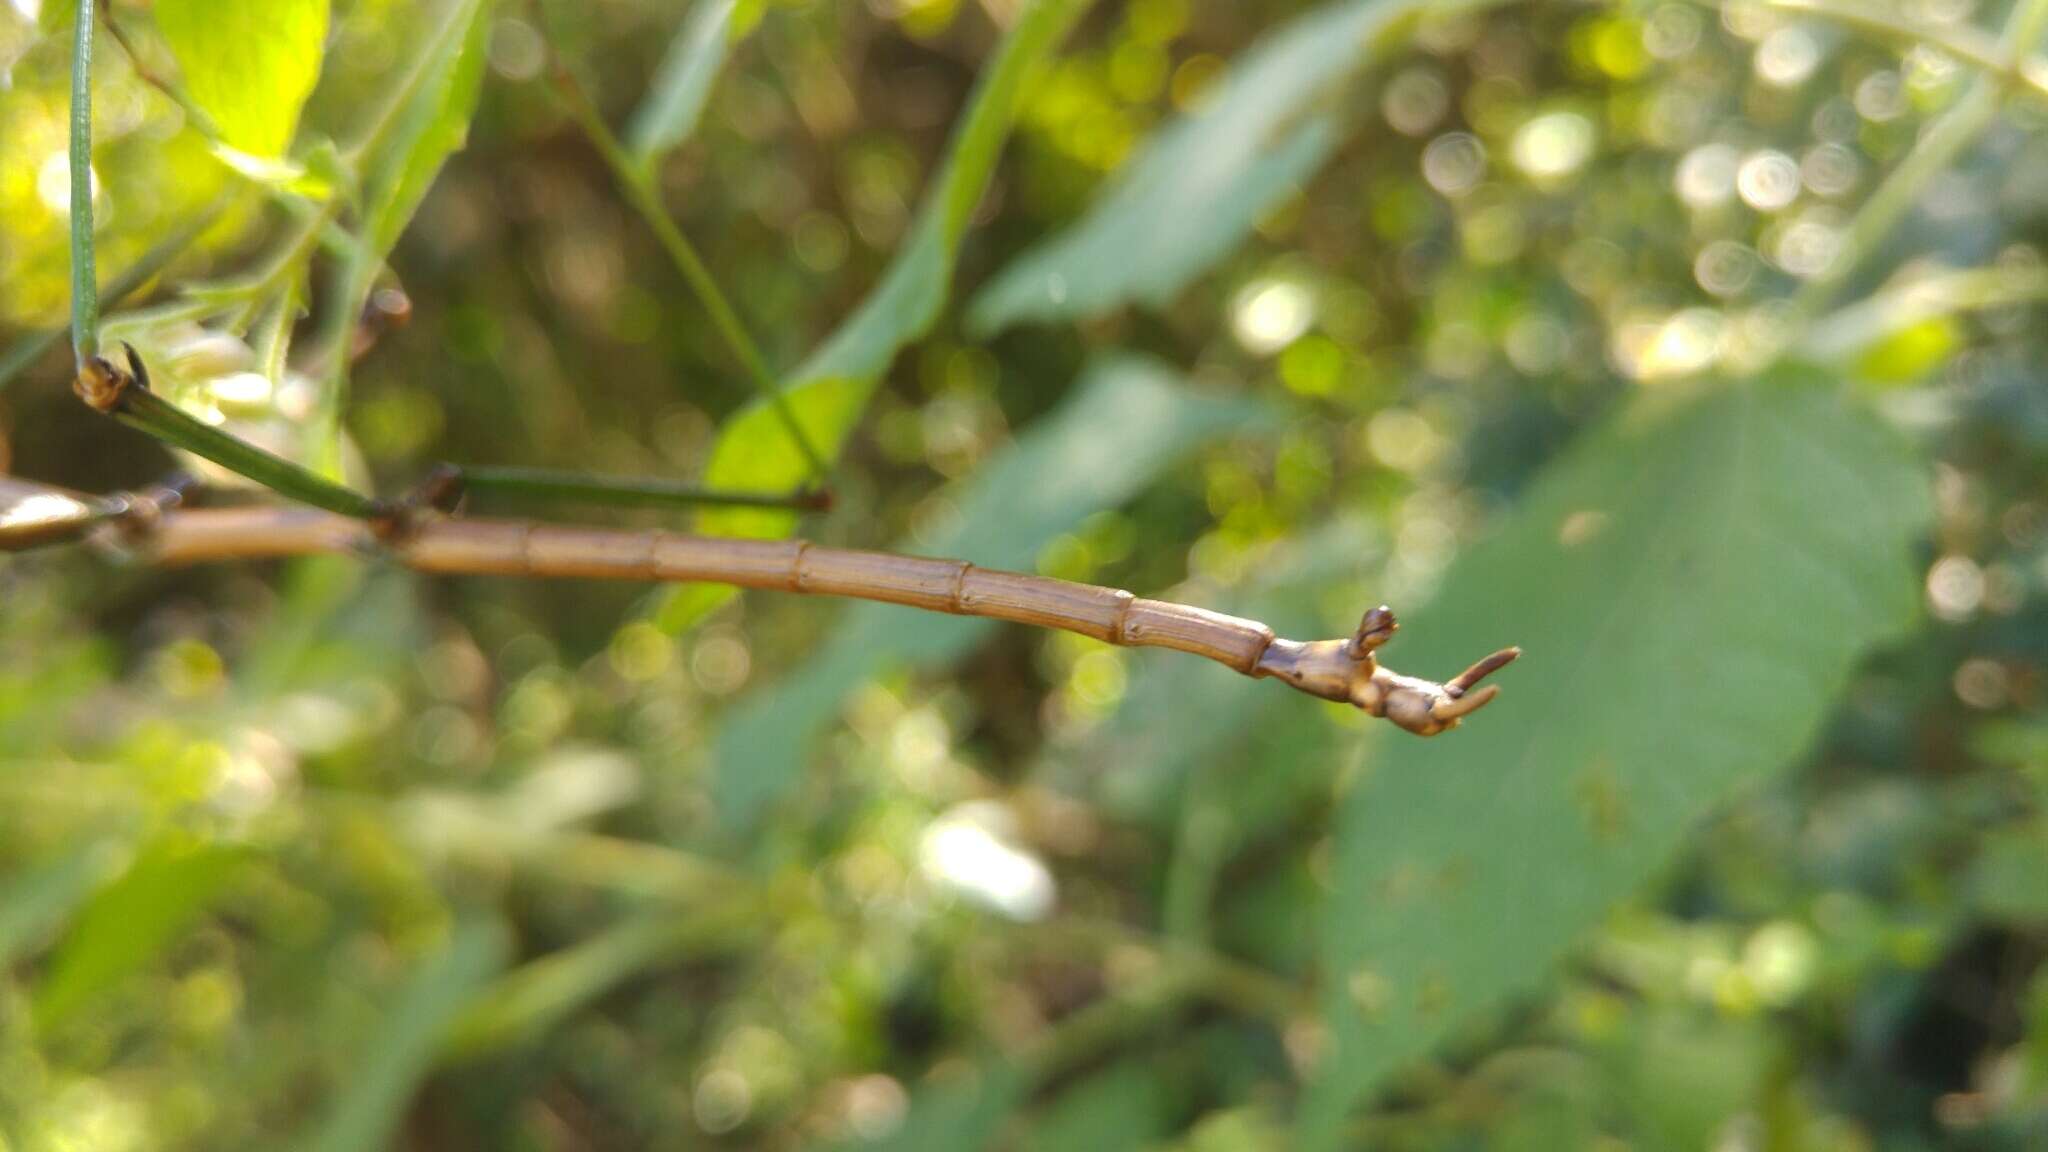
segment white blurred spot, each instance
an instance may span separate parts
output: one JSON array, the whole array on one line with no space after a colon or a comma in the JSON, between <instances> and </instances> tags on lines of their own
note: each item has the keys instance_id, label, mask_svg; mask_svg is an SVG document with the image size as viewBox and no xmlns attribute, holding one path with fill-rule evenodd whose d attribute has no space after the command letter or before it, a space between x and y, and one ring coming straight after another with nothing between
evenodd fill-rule
<instances>
[{"instance_id":1,"label":"white blurred spot","mask_svg":"<svg viewBox=\"0 0 2048 1152\"><path fill-rule=\"evenodd\" d=\"M1439 457L1444 446L1443 439L1425 418L1409 409L1395 407L1383 410L1372 417L1367 427L1367 445L1373 456L1389 467L1411 473L1423 470Z\"/></svg>"},{"instance_id":2,"label":"white blurred spot","mask_svg":"<svg viewBox=\"0 0 2048 1152\"><path fill-rule=\"evenodd\" d=\"M1967 556L1948 556L1937 561L1930 569L1926 579L1926 592L1931 610L1938 617L1946 621L1957 622L1968 619L1982 605L1985 589L1985 580L1982 568Z\"/></svg>"},{"instance_id":3,"label":"white blurred spot","mask_svg":"<svg viewBox=\"0 0 2048 1152\"><path fill-rule=\"evenodd\" d=\"M1442 119L1449 107L1449 91L1435 71L1424 67L1411 67L1397 74L1388 83L1381 97L1381 110L1389 125L1402 134L1419 137L1433 129Z\"/></svg>"},{"instance_id":4,"label":"white blurred spot","mask_svg":"<svg viewBox=\"0 0 2048 1152\"><path fill-rule=\"evenodd\" d=\"M1690 308L1673 315L1660 325L1641 352L1634 374L1640 379L1653 379L1683 376L1700 371L1713 364L1723 347L1726 324L1724 316L1718 311L1707 308Z\"/></svg>"},{"instance_id":5,"label":"white blurred spot","mask_svg":"<svg viewBox=\"0 0 2048 1152\"><path fill-rule=\"evenodd\" d=\"M1816 219L1801 219L1779 233L1772 246L1771 255L1774 263L1788 273L1801 278L1809 278L1823 273L1833 261L1840 248L1841 238L1839 230L1830 223Z\"/></svg>"},{"instance_id":6,"label":"white blurred spot","mask_svg":"<svg viewBox=\"0 0 2048 1152\"><path fill-rule=\"evenodd\" d=\"M1799 166L1790 156L1775 150L1759 150L1744 159L1736 175L1736 189L1745 203L1759 212L1775 212L1791 205L1801 190L1802 182Z\"/></svg>"},{"instance_id":7,"label":"white blurred spot","mask_svg":"<svg viewBox=\"0 0 2048 1152\"><path fill-rule=\"evenodd\" d=\"M1560 111L1543 114L1528 121L1517 130L1512 143L1512 155L1515 163L1527 174L1540 180L1561 178L1577 170L1591 157L1596 141L1595 127L1586 117L1575 112Z\"/></svg>"},{"instance_id":8,"label":"white blurred spot","mask_svg":"<svg viewBox=\"0 0 2048 1152\"><path fill-rule=\"evenodd\" d=\"M1653 57L1667 61L1678 58L1692 51L1699 44L1705 19L1700 11L1690 4L1673 2L1662 4L1651 13L1644 27L1643 44Z\"/></svg>"},{"instance_id":9,"label":"white blurred spot","mask_svg":"<svg viewBox=\"0 0 2048 1152\"><path fill-rule=\"evenodd\" d=\"M272 395L272 384L268 377L256 372L237 372L208 381L207 389L216 404L231 408L253 409L267 407Z\"/></svg>"},{"instance_id":10,"label":"white blurred spot","mask_svg":"<svg viewBox=\"0 0 2048 1152\"><path fill-rule=\"evenodd\" d=\"M1300 284L1283 280L1262 280L1246 285L1237 295L1232 312L1234 333L1240 344L1248 351L1258 355L1271 355L1291 344L1307 331L1314 318L1314 301L1309 291Z\"/></svg>"},{"instance_id":11,"label":"white blurred spot","mask_svg":"<svg viewBox=\"0 0 2048 1152\"><path fill-rule=\"evenodd\" d=\"M706 1133L717 1135L729 1132L745 1122L752 1109L753 1093L748 1080L737 1071L722 1067L706 1073L698 1082L692 1097L692 1112L698 1124Z\"/></svg>"},{"instance_id":12,"label":"white blurred spot","mask_svg":"<svg viewBox=\"0 0 2048 1152\"><path fill-rule=\"evenodd\" d=\"M1794 24L1780 28L1766 36L1755 52L1753 65L1758 76L1767 84L1787 88L1796 87L1810 78L1822 59L1820 44L1813 32L1803 25Z\"/></svg>"},{"instance_id":13,"label":"white blurred spot","mask_svg":"<svg viewBox=\"0 0 2048 1152\"><path fill-rule=\"evenodd\" d=\"M36 187L38 199L53 214L69 217L70 180L68 152L60 151L48 154L37 171ZM91 174L92 194L97 202L102 186L95 168Z\"/></svg>"},{"instance_id":14,"label":"white blurred spot","mask_svg":"<svg viewBox=\"0 0 2048 1152\"><path fill-rule=\"evenodd\" d=\"M1427 146L1422 156L1422 170L1426 181L1442 195L1455 197L1469 191L1483 179L1487 165L1485 148L1481 141L1470 133L1456 132L1438 137Z\"/></svg>"},{"instance_id":15,"label":"white blurred spot","mask_svg":"<svg viewBox=\"0 0 2048 1152\"><path fill-rule=\"evenodd\" d=\"M871 1074L855 1080L847 1091L846 1112L847 1127L856 1138L870 1141L879 1140L892 1134L900 1127L907 1109L907 1095L899 1081L885 1074Z\"/></svg>"},{"instance_id":16,"label":"white blurred spot","mask_svg":"<svg viewBox=\"0 0 2048 1152\"><path fill-rule=\"evenodd\" d=\"M1815 194L1824 197L1837 197L1853 190L1861 175L1861 164L1854 152L1839 143L1826 143L1810 148L1801 159L1800 166L1803 180L1807 188Z\"/></svg>"},{"instance_id":17,"label":"white blurred spot","mask_svg":"<svg viewBox=\"0 0 2048 1152\"><path fill-rule=\"evenodd\" d=\"M1903 80L1897 71L1885 70L1873 73L1858 84L1853 97L1853 103L1858 113L1867 120L1880 123L1896 119L1907 111L1907 102Z\"/></svg>"},{"instance_id":18,"label":"white blurred spot","mask_svg":"<svg viewBox=\"0 0 2048 1152\"><path fill-rule=\"evenodd\" d=\"M991 911L1022 923L1042 919L1052 908L1055 896L1054 881L1048 869L1038 858L1008 842L1012 831L1008 810L989 802L970 802L959 806L930 823L923 835L919 855L921 869L930 880Z\"/></svg>"},{"instance_id":19,"label":"white blurred spot","mask_svg":"<svg viewBox=\"0 0 2048 1152\"><path fill-rule=\"evenodd\" d=\"M1706 292L1717 297L1726 297L1738 294L1751 283L1759 263L1756 253L1747 246L1733 240L1719 240L1707 245L1694 260L1694 278Z\"/></svg>"},{"instance_id":20,"label":"white blurred spot","mask_svg":"<svg viewBox=\"0 0 2048 1152\"><path fill-rule=\"evenodd\" d=\"M1698 146L1691 150L1680 161L1675 172L1675 188L1680 198L1693 209L1706 209L1725 203L1735 192L1740 156L1736 149L1727 144L1715 143Z\"/></svg>"},{"instance_id":21,"label":"white blurred spot","mask_svg":"<svg viewBox=\"0 0 2048 1152\"><path fill-rule=\"evenodd\" d=\"M1997 661L1983 658L1973 658L1962 663L1953 675L1952 683L1956 696L1968 706L1981 710L1996 710L2010 701L2010 681L2006 668Z\"/></svg>"}]
</instances>

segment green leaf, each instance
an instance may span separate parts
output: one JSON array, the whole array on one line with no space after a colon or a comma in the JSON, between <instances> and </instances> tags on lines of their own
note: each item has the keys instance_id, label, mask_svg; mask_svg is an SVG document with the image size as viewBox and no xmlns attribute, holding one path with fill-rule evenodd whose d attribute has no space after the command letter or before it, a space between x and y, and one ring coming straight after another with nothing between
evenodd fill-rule
<instances>
[{"instance_id":1,"label":"green leaf","mask_svg":"<svg viewBox=\"0 0 2048 1152\"><path fill-rule=\"evenodd\" d=\"M427 959L407 982L366 1047L349 1066L353 1072L313 1133L297 1145L313 1152L362 1152L385 1147L416 1087L429 1070L451 1023L502 965L508 944L503 930L494 924L470 924L458 929L445 948Z\"/></svg>"},{"instance_id":2,"label":"green leaf","mask_svg":"<svg viewBox=\"0 0 2048 1152\"><path fill-rule=\"evenodd\" d=\"M123 844L115 838L90 841L9 879L0 896L0 970L11 966L39 944L59 923L103 884L117 874L126 857Z\"/></svg>"},{"instance_id":3,"label":"green leaf","mask_svg":"<svg viewBox=\"0 0 2048 1152\"><path fill-rule=\"evenodd\" d=\"M1235 248L1257 223L1321 167L1338 139L1336 118L1312 111L1366 60L1370 46L1394 40L1423 14L1488 7L1494 0L1344 0L1301 16L1242 54L1199 107L1157 132L1083 220L1017 259L980 292L969 310L969 329L986 335L1022 321L1042 321L1097 314L1134 300L1156 307L1168 304L1185 285Z\"/></svg>"},{"instance_id":4,"label":"green leaf","mask_svg":"<svg viewBox=\"0 0 2048 1152\"><path fill-rule=\"evenodd\" d=\"M452 0L442 21L428 37L410 75L388 137L378 142L370 157L363 202L361 242L351 263L351 281L366 286L403 232L448 157L464 146L480 93L485 67L491 0Z\"/></svg>"},{"instance_id":5,"label":"green leaf","mask_svg":"<svg viewBox=\"0 0 2048 1152\"><path fill-rule=\"evenodd\" d=\"M210 118L221 142L248 156L271 162L282 158L290 145L303 107L319 75L329 20L329 0L157 0L153 10L159 27L179 65L186 93Z\"/></svg>"},{"instance_id":6,"label":"green leaf","mask_svg":"<svg viewBox=\"0 0 2048 1152\"><path fill-rule=\"evenodd\" d=\"M964 558L993 568L1030 569L1043 546L1096 512L1133 497L1163 467L1201 441L1262 423L1264 407L1242 398L1205 396L1189 391L1171 372L1150 361L1125 358L1107 362L1085 375L1075 396L1053 415L1031 427L952 493L953 526L919 542L918 552ZM992 621L865 602L849 610L833 633L790 680L744 701L733 713L718 739L715 793L727 827L743 830L796 782L813 738L831 722L848 692L882 668L900 665L929 669L956 658L995 625Z\"/></svg>"},{"instance_id":7,"label":"green leaf","mask_svg":"<svg viewBox=\"0 0 2048 1152\"><path fill-rule=\"evenodd\" d=\"M1112 1066L1079 1082L1050 1103L1036 1120L1022 1146L1025 1152L1117 1152L1148 1147L1170 1135L1171 1092L1161 1070L1144 1061L1130 1060Z\"/></svg>"},{"instance_id":8,"label":"green leaf","mask_svg":"<svg viewBox=\"0 0 2048 1152\"><path fill-rule=\"evenodd\" d=\"M39 1029L58 1026L105 991L149 964L224 894L250 856L240 847L208 844L193 845L165 839L140 852L122 876L96 893L50 960L48 972L36 990L34 1012Z\"/></svg>"},{"instance_id":9,"label":"green leaf","mask_svg":"<svg viewBox=\"0 0 2048 1152\"><path fill-rule=\"evenodd\" d=\"M685 141L694 132L714 84L733 47L759 20L763 6L756 0L742 6L739 0L697 0L669 45L647 95L628 124L624 139L631 154L647 165Z\"/></svg>"},{"instance_id":10,"label":"green leaf","mask_svg":"<svg viewBox=\"0 0 2048 1152\"><path fill-rule=\"evenodd\" d=\"M649 913L626 921L572 947L540 957L503 976L465 1011L450 1030L446 1051L458 1058L469 1058L543 1037L564 1019L639 973L744 936L748 928L761 923L760 907L718 910L683 918Z\"/></svg>"},{"instance_id":11,"label":"green leaf","mask_svg":"<svg viewBox=\"0 0 2048 1152\"><path fill-rule=\"evenodd\" d=\"M960 242L973 210L985 192L1026 90L1090 0L1036 0L1020 15L980 77L967 110L956 127L945 166L926 196L908 239L869 298L783 386L812 443L829 458L836 456L897 352L930 330L943 309ZM759 399L737 413L721 431L704 474L707 486L775 491L792 489L808 480L807 464L769 404ZM733 509L707 513L700 521L705 532L770 537L788 534L795 522L789 513Z\"/></svg>"},{"instance_id":12,"label":"green leaf","mask_svg":"<svg viewBox=\"0 0 2048 1152\"><path fill-rule=\"evenodd\" d=\"M1504 698L1455 733L1435 741L1381 738L1341 806L1335 896L1324 921L1325 1009L1332 1046L1303 1102L1304 1148L1340 1147L1349 1107L1464 1022L1540 985L1566 950L1667 865L1694 824L1741 789L1789 767L1813 740L1860 659L1914 620L1917 584L1913 553L1931 518L1924 468L1906 446L1827 384L1788 371L1763 382L1643 396L1555 463L1499 532L1456 562L1431 606L1403 623L1399 667L1424 675L1448 671L1505 641L1524 644L1528 655L1502 678Z\"/></svg>"}]
</instances>

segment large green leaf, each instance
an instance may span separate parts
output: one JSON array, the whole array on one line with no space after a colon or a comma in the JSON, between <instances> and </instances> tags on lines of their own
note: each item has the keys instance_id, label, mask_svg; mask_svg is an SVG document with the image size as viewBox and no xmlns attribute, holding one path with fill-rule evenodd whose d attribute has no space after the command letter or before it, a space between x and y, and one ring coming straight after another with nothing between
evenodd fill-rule
<instances>
[{"instance_id":1,"label":"large green leaf","mask_svg":"<svg viewBox=\"0 0 2048 1152\"><path fill-rule=\"evenodd\" d=\"M56 1027L105 991L150 963L223 895L249 858L246 850L233 846L188 843L165 839L138 854L125 872L91 898L50 961L48 972L36 990L34 1009L38 1027Z\"/></svg>"},{"instance_id":2,"label":"large green leaf","mask_svg":"<svg viewBox=\"0 0 2048 1152\"><path fill-rule=\"evenodd\" d=\"M1461 1023L1539 985L1566 949L1667 864L1693 824L1735 792L1791 765L1814 738L1861 657L1910 623L1917 603L1912 549L1930 520L1925 472L1905 446L1826 384L1786 372L1763 382L1645 396L1554 464L1501 531L1456 562L1435 601L1404 627L1402 659L1420 669L1448 668L1504 642L1521 642L1529 654L1504 679L1504 698L1456 732L1433 742L1381 738L1340 810L1336 892L1324 922L1327 1026L1333 1044L1303 1102L1304 1148L1338 1148L1350 1106Z\"/></svg>"},{"instance_id":3,"label":"large green leaf","mask_svg":"<svg viewBox=\"0 0 2048 1152\"><path fill-rule=\"evenodd\" d=\"M158 24L178 63L187 94L211 118L221 141L239 151L268 161L282 158L290 143L303 107L319 75L328 23L329 0L157 0L154 10Z\"/></svg>"},{"instance_id":4,"label":"large green leaf","mask_svg":"<svg viewBox=\"0 0 2048 1152\"><path fill-rule=\"evenodd\" d=\"M362 1152L385 1147L419 1081L426 1075L451 1024L501 966L508 947L504 931L496 924L478 923L459 928L444 949L428 957L408 980L351 1067L353 1072L311 1135L297 1145L311 1152Z\"/></svg>"},{"instance_id":5,"label":"large green leaf","mask_svg":"<svg viewBox=\"0 0 2048 1152\"><path fill-rule=\"evenodd\" d=\"M784 385L789 401L814 445L829 457L836 455L899 349L929 331L943 309L961 239L974 208L984 194L1027 89L1090 0L1034 0L1017 19L979 79L968 108L956 126L946 164L926 195L909 237L868 299ZM759 400L736 414L722 429L704 474L708 485L738 490L782 491L807 481L807 463L771 406ZM795 522L789 513L731 508L708 513L702 519L706 531L731 535L776 536L787 534Z\"/></svg>"},{"instance_id":6,"label":"large green leaf","mask_svg":"<svg viewBox=\"0 0 2048 1152\"><path fill-rule=\"evenodd\" d=\"M919 550L1006 569L1030 569L1042 547L1093 513L1129 499L1169 462L1204 439L1260 424L1264 407L1240 397L1206 396L1190 391L1169 371L1150 361L1126 358L1107 362L1087 374L1074 397L1056 413L1020 436L953 493L954 526L921 543ZM994 622L879 604L856 606L793 678L740 704L720 734L715 794L728 828L743 829L796 781L812 738L831 721L848 692L885 666L932 667L959 656L992 626Z\"/></svg>"},{"instance_id":7,"label":"large green leaf","mask_svg":"<svg viewBox=\"0 0 2048 1152\"><path fill-rule=\"evenodd\" d=\"M987 334L1019 322L1092 315L1134 300L1158 307L1168 303L1186 284L1232 250L1259 221L1320 168L1338 138L1336 117L1314 111L1365 59L1374 44L1398 40L1402 31L1424 16L1487 7L1499 0L1343 0L1305 14L1240 55L1211 97L1155 135L1083 220L1017 259L978 294L969 311L970 328Z\"/></svg>"},{"instance_id":8,"label":"large green leaf","mask_svg":"<svg viewBox=\"0 0 2048 1152\"><path fill-rule=\"evenodd\" d=\"M680 144L694 132L715 81L736 42L759 20L762 4L757 0L743 5L737 0L697 0L672 40L647 95L629 123L624 138L630 152L645 165Z\"/></svg>"}]
</instances>

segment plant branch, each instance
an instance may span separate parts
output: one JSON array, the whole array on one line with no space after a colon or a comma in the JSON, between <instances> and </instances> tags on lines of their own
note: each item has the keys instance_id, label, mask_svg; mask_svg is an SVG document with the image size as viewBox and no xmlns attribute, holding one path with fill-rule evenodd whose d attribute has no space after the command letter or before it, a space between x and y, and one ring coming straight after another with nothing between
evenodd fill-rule
<instances>
[{"instance_id":1,"label":"plant branch","mask_svg":"<svg viewBox=\"0 0 2048 1152\"><path fill-rule=\"evenodd\" d=\"M72 264L72 333L75 363L80 372L98 351L98 291L95 264L92 159L93 129L91 79L92 44L95 0L77 0L74 34L69 143L69 221Z\"/></svg>"},{"instance_id":2,"label":"plant branch","mask_svg":"<svg viewBox=\"0 0 2048 1152\"><path fill-rule=\"evenodd\" d=\"M1765 0L1770 7L1787 12L1816 16L1851 28L1910 45L1926 44L2012 85L2028 88L2048 96L2048 74L2035 59L2002 51L1998 38L1974 27L1939 24L1915 19L1858 0Z\"/></svg>"},{"instance_id":3,"label":"plant branch","mask_svg":"<svg viewBox=\"0 0 2048 1152\"><path fill-rule=\"evenodd\" d=\"M444 465L428 482L434 507L450 508L467 495L545 501L573 502L627 508L686 509L704 506L726 506L822 511L830 507L829 494L812 488L794 493L757 493L717 490L655 478L599 476L560 470L514 467L461 467Z\"/></svg>"},{"instance_id":4,"label":"plant branch","mask_svg":"<svg viewBox=\"0 0 2048 1152\"><path fill-rule=\"evenodd\" d=\"M607 164L628 200L656 237L760 392L770 403L810 470L813 483L822 484L829 474L829 464L803 429L787 397L771 373L762 354L704 262L665 207L649 168L635 160L609 128L595 104L567 64L556 62L554 87L561 103Z\"/></svg>"},{"instance_id":5,"label":"plant branch","mask_svg":"<svg viewBox=\"0 0 2048 1152\"><path fill-rule=\"evenodd\" d=\"M1807 281L1791 299L1782 330L1790 335L1806 331L1834 300L1844 286L1871 258L1922 198L1928 186L1983 135L1997 117L2003 97L2003 83L1995 76L1978 76L1952 106L1928 126L1910 153L1894 168L1853 217L1843 237L1839 251L1822 272ZM2011 71L2029 56L2048 16L2048 0L2020 0L2010 15L1999 40L1998 51ZM1767 360L1779 359L1794 346L1790 336L1780 341Z\"/></svg>"},{"instance_id":6,"label":"plant branch","mask_svg":"<svg viewBox=\"0 0 2048 1152\"><path fill-rule=\"evenodd\" d=\"M1308 642L1279 638L1264 624L1185 605L1136 597L1127 591L975 567L972 563L824 547L800 539L755 540L596 528L532 521L432 517L421 510L403 512L336 486L186 417L172 428L197 452L209 448L261 482L331 513L277 506L173 511L162 518L143 543L152 559L167 564L320 554L355 554L380 549L397 562L426 573L712 583L854 598L1069 631L1121 646L1168 648L1210 659L1251 678L1276 678L1307 694L1352 706L1420 736L1446 732L1496 697L1498 687L1477 683L1519 656L1519 649L1502 649L1443 683L1398 674L1378 664L1375 652L1395 635L1396 620L1385 606L1368 611L1351 637ZM139 407L147 420L179 411L131 383L115 389L111 407Z\"/></svg>"},{"instance_id":7,"label":"plant branch","mask_svg":"<svg viewBox=\"0 0 2048 1152\"><path fill-rule=\"evenodd\" d=\"M287 498L333 513L361 520L384 520L393 510L380 502L330 481L302 467L197 419L150 389L146 370L132 348L127 349L131 369L121 369L103 357L91 356L81 368L73 387L90 407L164 443L199 456Z\"/></svg>"}]
</instances>

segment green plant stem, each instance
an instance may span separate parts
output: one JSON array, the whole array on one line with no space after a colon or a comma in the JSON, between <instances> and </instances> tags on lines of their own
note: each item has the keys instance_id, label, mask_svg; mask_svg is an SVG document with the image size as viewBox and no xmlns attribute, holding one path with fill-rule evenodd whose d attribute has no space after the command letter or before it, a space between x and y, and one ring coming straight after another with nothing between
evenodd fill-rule
<instances>
[{"instance_id":1,"label":"green plant stem","mask_svg":"<svg viewBox=\"0 0 2048 1152\"><path fill-rule=\"evenodd\" d=\"M98 289L95 264L91 161L93 136L91 70L95 0L77 0L74 35L69 146L69 173L70 243L72 259L72 334L75 360L80 368L98 351Z\"/></svg>"},{"instance_id":2,"label":"green plant stem","mask_svg":"<svg viewBox=\"0 0 2048 1152\"><path fill-rule=\"evenodd\" d=\"M455 471L456 482L465 493L535 500L567 501L628 508L684 509L709 505L821 511L828 502L823 493L808 490L789 494L721 491L654 478L610 477L546 469L508 467L500 468L462 468Z\"/></svg>"},{"instance_id":3,"label":"green plant stem","mask_svg":"<svg viewBox=\"0 0 2048 1152\"><path fill-rule=\"evenodd\" d=\"M650 170L632 157L610 129L592 100L567 66L557 66L555 87L566 110L603 158L631 205L648 225L762 395L768 399L811 472L813 481L822 484L829 472L829 464L804 431L788 399L768 369L766 361L702 259L664 206Z\"/></svg>"},{"instance_id":4,"label":"green plant stem","mask_svg":"<svg viewBox=\"0 0 2048 1152\"><path fill-rule=\"evenodd\" d=\"M300 466L204 422L149 389L139 380L132 380L118 390L111 403L101 409L124 424L172 446L189 451L282 496L338 514L361 519L377 519L390 512L386 506L372 498L332 482Z\"/></svg>"},{"instance_id":5,"label":"green plant stem","mask_svg":"<svg viewBox=\"0 0 2048 1152\"><path fill-rule=\"evenodd\" d=\"M189 247L219 218L225 207L224 199L212 205L172 234L155 244L133 263L99 290L98 297L119 303L143 288ZM4 391L12 380L42 356L66 332L61 327L29 334L0 355L0 391Z\"/></svg>"},{"instance_id":6,"label":"green plant stem","mask_svg":"<svg viewBox=\"0 0 2048 1152\"><path fill-rule=\"evenodd\" d=\"M1965 269L1926 277L1850 304L1817 321L1799 341L1803 351L1828 360L1854 354L1910 326L1939 317L2048 301L2048 270L1993 268Z\"/></svg>"},{"instance_id":7,"label":"green plant stem","mask_svg":"<svg viewBox=\"0 0 2048 1152\"><path fill-rule=\"evenodd\" d=\"M1973 27L1942 25L1911 19L1861 0L1766 0L1770 8L1817 17L1909 46L1924 44L1937 49L1984 72L2001 78L2007 83L2048 95L2048 76L2030 68L2025 56L2014 57L2002 51L1996 38Z\"/></svg>"},{"instance_id":8,"label":"green plant stem","mask_svg":"<svg viewBox=\"0 0 2048 1152\"><path fill-rule=\"evenodd\" d=\"M1796 334L1807 331L1923 197L1928 185L1976 142L1997 118L2004 91L2000 78L1979 75L1958 100L1926 129L1910 153L1894 168L1853 217L1844 234L1839 252L1823 271L1807 281L1791 299L1781 328L1787 334L1765 359L1766 364L1777 361L1796 346ZM2048 0L2020 0L2008 19L1999 44L1999 52L2013 69L2030 54L2048 16Z\"/></svg>"}]
</instances>

